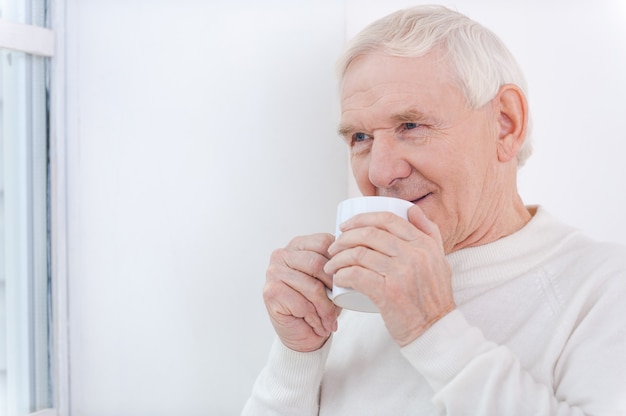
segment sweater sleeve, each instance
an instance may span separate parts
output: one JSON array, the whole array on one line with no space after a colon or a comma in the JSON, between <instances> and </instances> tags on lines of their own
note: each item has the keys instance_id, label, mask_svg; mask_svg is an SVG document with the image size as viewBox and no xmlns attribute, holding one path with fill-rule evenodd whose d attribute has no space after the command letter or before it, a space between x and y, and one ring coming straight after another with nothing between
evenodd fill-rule
<instances>
[{"instance_id":1,"label":"sweater sleeve","mask_svg":"<svg viewBox=\"0 0 626 416\"><path fill-rule=\"evenodd\" d=\"M482 415L577 415L594 414L601 415L626 414L626 398L618 392L625 387L624 368L610 370L608 374L601 375L604 381L598 384L593 380L598 371L586 371L602 351L595 351L596 356L588 357L588 362L578 362L569 370L579 376L578 382L570 386L570 391L556 394L554 387L537 383L523 367L510 349L487 340L479 329L468 324L463 314L456 309L430 328L424 335L402 349L403 355L428 381L434 391L433 403L444 413L450 416L471 414ZM623 367L624 359L620 355L613 357L617 366ZM624 347L624 338L618 348ZM616 352L616 345L609 350ZM607 385L612 386L610 390L604 389Z\"/></svg>"},{"instance_id":2,"label":"sweater sleeve","mask_svg":"<svg viewBox=\"0 0 626 416\"><path fill-rule=\"evenodd\" d=\"M321 349L316 351L305 353L294 351L284 346L280 340L276 339L272 346L267 363L255 382L252 393L243 410L242 416L283 415L317 415L319 410L319 394L321 381L332 340L332 336Z\"/></svg>"}]
</instances>

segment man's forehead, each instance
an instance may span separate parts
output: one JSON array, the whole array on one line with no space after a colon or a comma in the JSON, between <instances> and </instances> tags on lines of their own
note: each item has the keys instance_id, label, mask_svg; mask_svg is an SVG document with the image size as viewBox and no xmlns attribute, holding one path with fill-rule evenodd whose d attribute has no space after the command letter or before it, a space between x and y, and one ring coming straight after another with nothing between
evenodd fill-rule
<instances>
[{"instance_id":1,"label":"man's forehead","mask_svg":"<svg viewBox=\"0 0 626 416\"><path fill-rule=\"evenodd\" d=\"M361 54L353 58L344 71L341 81L342 85L348 79L362 71L373 72L378 75L391 75L400 68L410 66L422 67L425 71L432 70L431 72L441 75L443 73L448 74L450 65L445 53L439 48L433 48L432 50L424 54L416 56L394 55L377 50Z\"/></svg>"},{"instance_id":2,"label":"man's forehead","mask_svg":"<svg viewBox=\"0 0 626 416\"><path fill-rule=\"evenodd\" d=\"M372 54L362 56L353 61L348 68L340 86L341 101L352 99L357 95L362 99L367 99L369 94L374 100L387 94L416 93L425 89L433 89L444 84L451 84L452 78L448 69L448 65L442 65L438 57L427 55L417 58L392 56L380 54Z\"/></svg>"}]
</instances>

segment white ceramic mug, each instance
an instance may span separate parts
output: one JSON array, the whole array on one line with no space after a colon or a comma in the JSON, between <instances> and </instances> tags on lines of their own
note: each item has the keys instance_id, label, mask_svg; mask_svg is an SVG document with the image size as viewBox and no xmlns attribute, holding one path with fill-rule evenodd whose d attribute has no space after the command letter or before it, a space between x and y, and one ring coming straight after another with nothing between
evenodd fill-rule
<instances>
[{"instance_id":1,"label":"white ceramic mug","mask_svg":"<svg viewBox=\"0 0 626 416\"><path fill-rule=\"evenodd\" d=\"M365 197L358 197L345 200L338 205L335 237L337 238L341 234L340 225L355 215L362 213L373 212L382 212L386 211L391 212L407 220L408 210L413 204L409 201L392 197L370 196ZM330 299L337 305L343 308L363 312L380 312L375 304L365 295L351 288L340 287L333 284L332 291L327 290Z\"/></svg>"}]
</instances>

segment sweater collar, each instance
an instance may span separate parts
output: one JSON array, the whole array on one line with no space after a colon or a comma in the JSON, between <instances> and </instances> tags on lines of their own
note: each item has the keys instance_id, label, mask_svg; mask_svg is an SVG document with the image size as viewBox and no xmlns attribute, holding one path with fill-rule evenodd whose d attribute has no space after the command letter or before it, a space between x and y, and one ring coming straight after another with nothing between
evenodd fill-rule
<instances>
[{"instance_id":1,"label":"sweater collar","mask_svg":"<svg viewBox=\"0 0 626 416\"><path fill-rule=\"evenodd\" d=\"M480 246L465 248L447 255L447 258L452 269L454 290L458 290L478 284L488 284L500 280L507 280L521 274L542 263L559 244L569 235L575 234L576 230L561 223L540 206L527 208L532 211L537 210L532 218L523 228L512 234L490 243Z\"/></svg>"}]
</instances>

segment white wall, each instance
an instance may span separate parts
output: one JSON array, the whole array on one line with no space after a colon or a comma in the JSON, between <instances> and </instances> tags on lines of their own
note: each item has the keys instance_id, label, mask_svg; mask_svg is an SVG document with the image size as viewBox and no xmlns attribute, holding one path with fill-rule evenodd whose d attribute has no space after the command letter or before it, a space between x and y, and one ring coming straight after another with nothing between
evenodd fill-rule
<instances>
[{"instance_id":1,"label":"white wall","mask_svg":"<svg viewBox=\"0 0 626 416\"><path fill-rule=\"evenodd\" d=\"M520 171L520 192L526 204L542 204L561 219L580 228L594 238L626 244L626 164L623 156L626 151L626 19L626 4L623 0L573 1L560 0L540 1L455 0L443 2L488 27L498 34L516 57L525 73L529 86L529 100L534 123L534 154ZM368 23L393 11L417 4L415 0L346 0L346 31L350 38Z\"/></svg>"},{"instance_id":2,"label":"white wall","mask_svg":"<svg viewBox=\"0 0 626 416\"><path fill-rule=\"evenodd\" d=\"M345 38L371 20L414 1L330 0L311 2L232 0L228 2L183 0L66 0L68 217L69 314L72 415L237 415L265 358L273 335L260 296L270 251L296 234L332 230L335 204L346 195L345 149L334 133L338 114L332 66ZM626 58L626 12L619 1L571 2L458 0L456 7L495 30L518 57L528 76L535 127L536 152L521 173L521 192L527 203L542 203L559 216L600 238L626 242L623 149Z\"/></svg>"},{"instance_id":3,"label":"white wall","mask_svg":"<svg viewBox=\"0 0 626 416\"><path fill-rule=\"evenodd\" d=\"M178 415L237 415L266 357L273 335L260 294L271 249L285 245L294 234L333 230L336 203L346 196L345 148L336 135L337 108L333 65L343 40L343 4L333 0L303 4L286 1L231 0L227 2L184 0L155 1L145 0L67 0L66 21L68 211L71 416Z\"/></svg>"}]
</instances>

